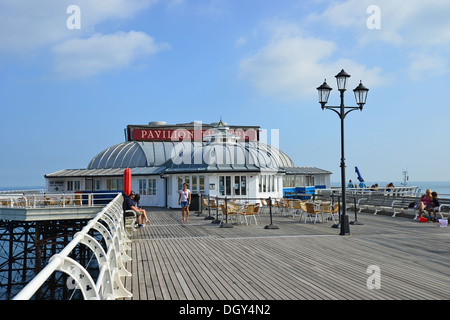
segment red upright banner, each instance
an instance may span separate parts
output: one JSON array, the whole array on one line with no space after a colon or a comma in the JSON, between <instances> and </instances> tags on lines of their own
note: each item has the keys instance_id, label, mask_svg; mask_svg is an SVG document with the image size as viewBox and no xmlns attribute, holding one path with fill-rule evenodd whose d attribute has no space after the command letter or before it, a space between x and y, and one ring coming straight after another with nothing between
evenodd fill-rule
<instances>
[{"instance_id":1,"label":"red upright banner","mask_svg":"<svg viewBox=\"0 0 450 320\"><path fill-rule=\"evenodd\" d=\"M125 195L129 196L131 192L131 183L132 179L131 170L130 168L126 168L124 172L124 183L123 181L124 191Z\"/></svg>"}]
</instances>

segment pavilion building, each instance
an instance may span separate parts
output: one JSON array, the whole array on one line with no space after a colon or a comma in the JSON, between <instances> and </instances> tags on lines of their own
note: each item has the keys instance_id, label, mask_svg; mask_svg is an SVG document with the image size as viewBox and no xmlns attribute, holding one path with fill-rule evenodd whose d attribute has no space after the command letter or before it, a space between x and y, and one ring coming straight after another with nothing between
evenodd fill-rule
<instances>
[{"instance_id":1,"label":"pavilion building","mask_svg":"<svg viewBox=\"0 0 450 320\"><path fill-rule=\"evenodd\" d=\"M229 126L221 121L219 123L205 124L195 122L173 125L168 125L164 122L151 122L147 125L129 125L126 129L126 141L107 148L93 158L86 169L65 169L45 175L47 192L52 193L77 192L111 192L123 190L123 173L126 168L130 168L132 173L132 190L141 195L140 205L174 208L178 208L178 195L183 183L187 183L193 196L204 195L244 199L281 198L286 188L303 187L330 188L330 171L312 167L296 167L290 158L281 150L262 141L260 128L256 126Z\"/></svg>"}]
</instances>

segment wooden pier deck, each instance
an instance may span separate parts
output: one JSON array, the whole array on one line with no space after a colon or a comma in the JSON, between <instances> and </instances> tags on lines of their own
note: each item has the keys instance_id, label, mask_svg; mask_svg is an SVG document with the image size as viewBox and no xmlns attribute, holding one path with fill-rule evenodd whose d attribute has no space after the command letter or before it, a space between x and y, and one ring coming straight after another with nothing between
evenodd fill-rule
<instances>
[{"instance_id":1,"label":"wooden pier deck","mask_svg":"<svg viewBox=\"0 0 450 320\"><path fill-rule=\"evenodd\" d=\"M133 295L132 300L377 300L424 300L450 299L450 228L440 228L438 223L420 223L409 218L367 214L358 214L358 220L365 225L350 225L351 235L339 236L339 229L331 228L332 223L304 223L291 216L274 216L272 223L280 228L276 230L263 229L269 222L269 215L262 215L258 225L236 225L232 228L222 228L201 216L191 213L189 222L182 223L180 210L147 208L151 224L133 233L132 242L132 260L127 267L134 274L126 280L126 287ZM372 266L379 267L379 273L370 273ZM379 286L373 289L368 289L368 283ZM372 281L373 277L379 275L380 282ZM354 219L354 212L349 212L350 221Z\"/></svg>"}]
</instances>

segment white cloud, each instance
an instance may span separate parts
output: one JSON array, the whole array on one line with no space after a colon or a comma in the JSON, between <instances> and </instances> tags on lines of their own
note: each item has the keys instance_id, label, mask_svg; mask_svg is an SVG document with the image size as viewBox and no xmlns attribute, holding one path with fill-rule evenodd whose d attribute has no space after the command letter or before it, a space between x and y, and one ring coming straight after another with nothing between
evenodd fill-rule
<instances>
[{"instance_id":1,"label":"white cloud","mask_svg":"<svg viewBox=\"0 0 450 320\"><path fill-rule=\"evenodd\" d=\"M0 52L5 56L18 54L24 57L38 52L49 53L53 59L53 75L65 79L88 77L111 70L116 70L129 66L140 57L152 55L163 49L169 48L168 44L157 44L152 37L142 32L131 31L108 34L100 34L95 31L98 26L105 21L130 19L141 10L148 8L159 0L85 0L42 0L38 1L16 0L0 2ZM69 30L66 23L72 14L67 12L67 8L74 3L80 8L81 30Z\"/></svg>"},{"instance_id":2,"label":"white cloud","mask_svg":"<svg viewBox=\"0 0 450 320\"><path fill-rule=\"evenodd\" d=\"M410 61L409 73L411 78L415 80L421 80L425 76L435 76L447 73L448 71L448 60L444 57L436 53L422 52L413 52L409 55L411 63Z\"/></svg>"},{"instance_id":3,"label":"white cloud","mask_svg":"<svg viewBox=\"0 0 450 320\"><path fill-rule=\"evenodd\" d=\"M43 2L18 0L16 1L4 1L0 3L0 40L0 51L3 53L23 53L38 48L44 44L52 43L68 36L68 31L65 20L67 7L63 5L52 5L50 1L41 1ZM59 13L61 20L59 24L57 18Z\"/></svg>"},{"instance_id":4,"label":"white cloud","mask_svg":"<svg viewBox=\"0 0 450 320\"><path fill-rule=\"evenodd\" d=\"M0 51L3 53L16 54L25 54L36 50L48 45L52 45L61 41L78 36L81 34L86 35L95 32L95 27L100 23L109 19L128 19L138 12L152 5L157 0L79 0L75 1L69 0L41 0L37 1L19 0L12 1L0 1L0 10ZM81 12L81 30L77 31L69 30L66 25L66 20L70 16L66 11L67 7L73 4L79 5Z\"/></svg>"},{"instance_id":5,"label":"white cloud","mask_svg":"<svg viewBox=\"0 0 450 320\"><path fill-rule=\"evenodd\" d=\"M181 7L184 3L185 5L186 0L169 0L168 4L167 5L167 9L171 10L177 8Z\"/></svg>"},{"instance_id":6,"label":"white cloud","mask_svg":"<svg viewBox=\"0 0 450 320\"><path fill-rule=\"evenodd\" d=\"M380 0L376 1L376 5L380 8L381 14L381 29L376 32L367 29L366 22L369 15L366 11L368 7L375 2L372 0L349 0L331 6L323 13L322 18L333 25L362 29L364 32L361 36L361 41L366 41L381 40L395 45L418 46L424 46L440 44L447 44L450 39L450 21L448 18L450 14L450 2L439 0L431 0L427 1L417 0L402 1L394 0Z\"/></svg>"},{"instance_id":7,"label":"white cloud","mask_svg":"<svg viewBox=\"0 0 450 320\"><path fill-rule=\"evenodd\" d=\"M57 77L66 79L90 77L100 73L112 70L117 70L128 66L141 57L155 54L161 50L169 48L167 44L156 44L153 38L142 32L131 31L127 33L121 32L106 35L100 34L95 34L89 38L85 39L74 39L68 40L56 45L51 49L54 56L54 73Z\"/></svg>"},{"instance_id":8,"label":"white cloud","mask_svg":"<svg viewBox=\"0 0 450 320\"><path fill-rule=\"evenodd\" d=\"M408 50L409 54L405 58L409 68L408 72L412 78L416 78L415 72L421 71L431 76L447 72L448 56L450 49L450 1L432 0L427 1L417 0L402 1L396 0L346 0L329 6L323 13L309 17L310 21L326 24L336 28L344 28L355 33L360 45L366 45L383 43ZM367 28L366 22L370 15L366 11L368 7L375 3L380 9L381 28L377 30L371 30Z\"/></svg>"},{"instance_id":9,"label":"white cloud","mask_svg":"<svg viewBox=\"0 0 450 320\"><path fill-rule=\"evenodd\" d=\"M245 45L247 43L247 39L244 37L239 37L235 42L235 46L238 47Z\"/></svg>"},{"instance_id":10,"label":"white cloud","mask_svg":"<svg viewBox=\"0 0 450 320\"><path fill-rule=\"evenodd\" d=\"M322 83L326 76L329 84L334 87L334 76L343 68L352 75L355 88L361 78L367 87L380 85L385 83L386 79L381 76L381 69L376 67L370 69L352 60L344 58L334 58L338 53L338 46L333 42L311 37L304 37L296 25L283 22L271 28L273 32L272 36L268 43L257 52L249 57L242 60L240 64L241 77L249 81L257 91L264 95L275 96L281 99L299 99L310 98L317 93L316 87Z\"/></svg>"},{"instance_id":11,"label":"white cloud","mask_svg":"<svg viewBox=\"0 0 450 320\"><path fill-rule=\"evenodd\" d=\"M222 15L228 12L228 5L227 0L211 0L207 1L199 1L197 2L197 6L195 10L200 14L204 15L213 16Z\"/></svg>"}]
</instances>

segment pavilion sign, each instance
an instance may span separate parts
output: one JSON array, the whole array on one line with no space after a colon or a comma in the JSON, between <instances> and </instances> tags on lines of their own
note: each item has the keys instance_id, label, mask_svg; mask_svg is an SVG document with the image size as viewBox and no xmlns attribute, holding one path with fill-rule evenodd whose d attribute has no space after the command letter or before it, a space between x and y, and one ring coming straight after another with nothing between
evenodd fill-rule
<instances>
[{"instance_id":1,"label":"pavilion sign","mask_svg":"<svg viewBox=\"0 0 450 320\"><path fill-rule=\"evenodd\" d=\"M204 136L214 133L214 129L208 129L204 130L200 129L138 129L137 128L132 131L132 139L139 141L202 141ZM239 141L258 141L258 134L257 130L253 129L243 130L245 129L229 129L228 132L229 133L239 136Z\"/></svg>"}]
</instances>

